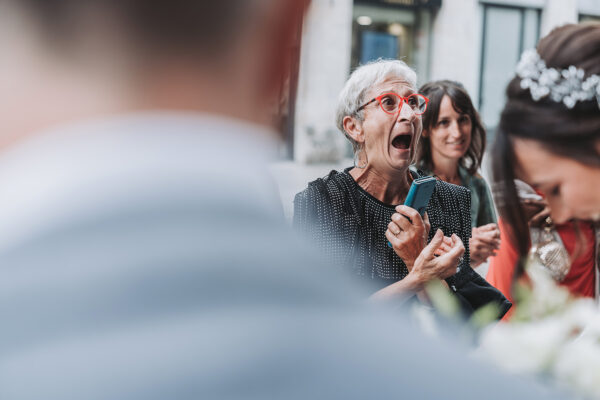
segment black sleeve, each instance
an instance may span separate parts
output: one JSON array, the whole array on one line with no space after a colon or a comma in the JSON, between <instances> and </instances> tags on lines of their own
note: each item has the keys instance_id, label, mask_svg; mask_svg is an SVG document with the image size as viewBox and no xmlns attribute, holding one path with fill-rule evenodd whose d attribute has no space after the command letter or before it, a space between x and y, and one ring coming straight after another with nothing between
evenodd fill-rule
<instances>
[{"instance_id":1,"label":"black sleeve","mask_svg":"<svg viewBox=\"0 0 600 400\"><path fill-rule=\"evenodd\" d=\"M357 215L355 207L351 196L337 171L332 171L327 177L318 179L310 183L306 189L295 196L294 207L293 226L301 234L319 251L327 262L354 272L362 269L363 261L356 255L360 232L360 219Z\"/></svg>"},{"instance_id":2,"label":"black sleeve","mask_svg":"<svg viewBox=\"0 0 600 400\"><path fill-rule=\"evenodd\" d=\"M312 243L327 256L331 256L333 251L331 246L340 229L340 217L336 215L332 200L326 184L322 179L310 183L306 189L295 195L294 204L293 227Z\"/></svg>"},{"instance_id":3,"label":"black sleeve","mask_svg":"<svg viewBox=\"0 0 600 400\"><path fill-rule=\"evenodd\" d=\"M335 225L336 222L333 213L331 200L325 184L321 179L316 181L311 182L305 190L296 194L294 201L293 227L300 232L315 240L322 239L317 237L327 229L322 225L328 222Z\"/></svg>"},{"instance_id":4,"label":"black sleeve","mask_svg":"<svg viewBox=\"0 0 600 400\"><path fill-rule=\"evenodd\" d=\"M459 271L454 275L446 280L459 301L464 314L468 317L479 308L490 303L495 303L498 307L499 312L498 319L503 317L512 305L500 291L491 285L482 277L470 267L469 241L471 234L470 193L468 189L456 187L457 191L456 201L457 199L456 209L460 210L461 218L461 231L459 235L465 247L465 252L463 257L463 261L459 266Z\"/></svg>"},{"instance_id":5,"label":"black sleeve","mask_svg":"<svg viewBox=\"0 0 600 400\"><path fill-rule=\"evenodd\" d=\"M303 191L296 194L294 199L294 203L293 224L294 228L300 231L306 231L309 225L309 220L314 218L313 211L309 204L309 192L310 188L308 188Z\"/></svg>"}]
</instances>

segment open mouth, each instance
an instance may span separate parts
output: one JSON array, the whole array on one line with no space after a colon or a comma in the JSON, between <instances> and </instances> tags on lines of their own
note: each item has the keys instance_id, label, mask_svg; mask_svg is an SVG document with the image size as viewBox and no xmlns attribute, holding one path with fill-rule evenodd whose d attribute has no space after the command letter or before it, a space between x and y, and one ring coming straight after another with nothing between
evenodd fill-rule
<instances>
[{"instance_id":1,"label":"open mouth","mask_svg":"<svg viewBox=\"0 0 600 400\"><path fill-rule=\"evenodd\" d=\"M408 134L402 134L404 135L399 135L395 137L392 141L392 146L395 148L399 149L403 149L405 150L410 148L411 141L412 137L412 135Z\"/></svg>"}]
</instances>

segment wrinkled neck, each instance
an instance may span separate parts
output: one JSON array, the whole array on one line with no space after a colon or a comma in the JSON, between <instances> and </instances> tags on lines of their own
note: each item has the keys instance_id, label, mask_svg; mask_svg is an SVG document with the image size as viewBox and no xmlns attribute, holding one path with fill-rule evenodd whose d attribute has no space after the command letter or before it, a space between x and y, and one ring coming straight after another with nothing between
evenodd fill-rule
<instances>
[{"instance_id":1,"label":"wrinkled neck","mask_svg":"<svg viewBox=\"0 0 600 400\"><path fill-rule=\"evenodd\" d=\"M397 171L392 174L382 174L369 165L363 169L357 168L353 168L349 173L361 188L368 192L372 196L383 203L393 205L402 204L407 196L412 179L408 168Z\"/></svg>"}]
</instances>

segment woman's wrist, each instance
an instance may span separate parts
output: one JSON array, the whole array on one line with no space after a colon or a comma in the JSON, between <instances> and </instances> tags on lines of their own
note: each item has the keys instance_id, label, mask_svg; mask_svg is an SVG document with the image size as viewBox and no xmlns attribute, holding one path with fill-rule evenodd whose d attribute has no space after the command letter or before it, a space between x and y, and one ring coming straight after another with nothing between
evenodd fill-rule
<instances>
[{"instance_id":1,"label":"woman's wrist","mask_svg":"<svg viewBox=\"0 0 600 400\"><path fill-rule=\"evenodd\" d=\"M418 274L413 272L409 272L409 274L401 281L399 282L404 282L406 286L406 288L412 291L417 292L423 289L425 285L426 281Z\"/></svg>"},{"instance_id":2,"label":"woman's wrist","mask_svg":"<svg viewBox=\"0 0 600 400\"><path fill-rule=\"evenodd\" d=\"M409 273L405 278L390 285L378 291L369 297L371 301L382 301L397 300L410 297L420 291L424 286L415 274Z\"/></svg>"}]
</instances>

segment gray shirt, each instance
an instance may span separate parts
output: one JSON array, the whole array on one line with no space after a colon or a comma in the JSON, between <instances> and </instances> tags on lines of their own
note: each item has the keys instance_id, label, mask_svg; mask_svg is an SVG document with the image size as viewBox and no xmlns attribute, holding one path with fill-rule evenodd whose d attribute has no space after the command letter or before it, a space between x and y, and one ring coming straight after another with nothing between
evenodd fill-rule
<instances>
[{"instance_id":1,"label":"gray shirt","mask_svg":"<svg viewBox=\"0 0 600 400\"><path fill-rule=\"evenodd\" d=\"M323 398L358 399L392 397L431 399L559 398L542 389L467 359L460 345L431 341L402 317L366 307L356 296L358 288L319 260L286 226L279 213L276 192L267 177L268 148L274 147L268 133L246 124L204 116L145 114L72 127L40 135L0 156L0 364L0 398L4 400L29 399L302 399Z\"/></svg>"}]
</instances>

